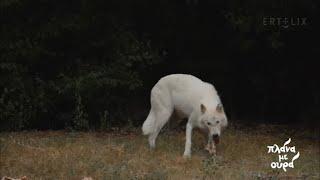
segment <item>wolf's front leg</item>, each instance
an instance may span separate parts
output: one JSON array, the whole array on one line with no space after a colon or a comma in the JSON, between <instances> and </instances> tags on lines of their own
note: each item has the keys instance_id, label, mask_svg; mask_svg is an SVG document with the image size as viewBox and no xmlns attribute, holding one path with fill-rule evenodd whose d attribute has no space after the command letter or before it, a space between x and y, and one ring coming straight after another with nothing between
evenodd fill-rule
<instances>
[{"instance_id":1,"label":"wolf's front leg","mask_svg":"<svg viewBox=\"0 0 320 180\"><path fill-rule=\"evenodd\" d=\"M210 143L208 143L205 148L205 150L207 150L208 151L210 155L216 155L216 147L214 142Z\"/></svg>"},{"instance_id":2,"label":"wolf's front leg","mask_svg":"<svg viewBox=\"0 0 320 180\"><path fill-rule=\"evenodd\" d=\"M209 133L208 135L208 143L205 148L205 150L207 150L208 151L210 155L216 155L216 149L215 142L213 140L212 135L211 137Z\"/></svg>"},{"instance_id":3,"label":"wolf's front leg","mask_svg":"<svg viewBox=\"0 0 320 180\"><path fill-rule=\"evenodd\" d=\"M191 123L189 122L188 121L186 128L186 141L185 146L184 157L191 157L191 147L192 143L191 141L192 135L192 131L193 127Z\"/></svg>"}]
</instances>

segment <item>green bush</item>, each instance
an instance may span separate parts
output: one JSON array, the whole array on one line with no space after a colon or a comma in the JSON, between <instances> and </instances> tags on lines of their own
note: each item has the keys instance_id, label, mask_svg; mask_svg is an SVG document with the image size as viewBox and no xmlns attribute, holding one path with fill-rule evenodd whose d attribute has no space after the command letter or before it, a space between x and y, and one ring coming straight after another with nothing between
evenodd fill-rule
<instances>
[{"instance_id":1,"label":"green bush","mask_svg":"<svg viewBox=\"0 0 320 180\"><path fill-rule=\"evenodd\" d=\"M0 3L0 9L6 21L1 24L0 57L0 124L1 130L44 129L55 129L68 128L82 130L93 128L107 129L113 126L121 126L127 123L128 119L126 100L141 88L143 83L141 76L145 69L161 61L157 48L152 48L149 40L139 36L133 31L129 30L128 25L117 16L111 15L102 7L107 7L108 3L103 5L98 2L73 2L71 7L67 2L21 1L6 1ZM28 10L32 7L33 11Z\"/></svg>"}]
</instances>

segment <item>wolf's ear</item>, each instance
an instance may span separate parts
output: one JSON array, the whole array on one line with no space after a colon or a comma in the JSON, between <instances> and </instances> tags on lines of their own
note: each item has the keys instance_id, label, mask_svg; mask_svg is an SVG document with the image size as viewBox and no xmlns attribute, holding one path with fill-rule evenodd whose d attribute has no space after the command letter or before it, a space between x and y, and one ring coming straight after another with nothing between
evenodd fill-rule
<instances>
[{"instance_id":1,"label":"wolf's ear","mask_svg":"<svg viewBox=\"0 0 320 180\"><path fill-rule=\"evenodd\" d=\"M202 113L205 113L206 111L206 107L202 104L201 103L200 108Z\"/></svg>"},{"instance_id":2,"label":"wolf's ear","mask_svg":"<svg viewBox=\"0 0 320 180\"><path fill-rule=\"evenodd\" d=\"M223 111L223 107L221 103L219 103L216 108L216 111L220 113L224 112Z\"/></svg>"}]
</instances>

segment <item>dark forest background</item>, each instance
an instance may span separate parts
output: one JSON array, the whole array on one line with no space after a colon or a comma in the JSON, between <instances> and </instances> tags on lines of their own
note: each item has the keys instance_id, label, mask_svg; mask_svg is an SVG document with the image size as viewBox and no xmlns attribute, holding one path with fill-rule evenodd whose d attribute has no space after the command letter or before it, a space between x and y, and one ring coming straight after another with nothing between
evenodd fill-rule
<instances>
[{"instance_id":1,"label":"dark forest background","mask_svg":"<svg viewBox=\"0 0 320 180\"><path fill-rule=\"evenodd\" d=\"M66 1L40 0L0 0L0 130L45 129L60 129L64 128L80 130L93 129L105 129L130 125L140 126L146 117L149 109L149 94L152 87L162 76L173 73L190 73L208 82L213 83L220 95L230 122L276 123L289 124L293 122L310 126L319 125L320 96L319 79L319 7L316 0L267 0L255 1L247 0L241 1L231 0L221 1L199 0L158 1L142 0L70 0ZM287 27L264 23L264 17L286 17L296 21ZM306 24L297 24L296 19L307 18Z\"/></svg>"}]
</instances>

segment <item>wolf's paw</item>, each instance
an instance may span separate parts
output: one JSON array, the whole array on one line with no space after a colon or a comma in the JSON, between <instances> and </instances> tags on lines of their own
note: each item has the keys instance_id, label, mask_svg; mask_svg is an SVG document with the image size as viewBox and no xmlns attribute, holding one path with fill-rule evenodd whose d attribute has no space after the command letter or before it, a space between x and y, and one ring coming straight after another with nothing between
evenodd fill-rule
<instances>
[{"instance_id":1,"label":"wolf's paw","mask_svg":"<svg viewBox=\"0 0 320 180\"><path fill-rule=\"evenodd\" d=\"M191 153L184 153L183 156L184 159L190 159L191 157Z\"/></svg>"}]
</instances>

